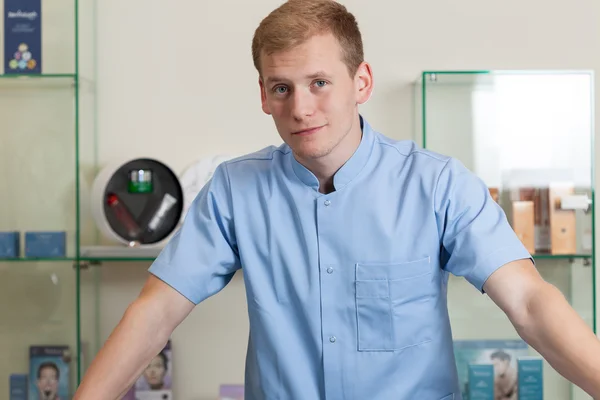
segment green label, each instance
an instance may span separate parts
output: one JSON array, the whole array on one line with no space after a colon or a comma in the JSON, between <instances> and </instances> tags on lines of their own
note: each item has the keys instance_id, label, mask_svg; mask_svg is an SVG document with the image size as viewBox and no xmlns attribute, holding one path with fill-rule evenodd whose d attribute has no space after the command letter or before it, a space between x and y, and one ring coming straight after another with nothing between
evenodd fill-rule
<instances>
[{"instance_id":1,"label":"green label","mask_svg":"<svg viewBox=\"0 0 600 400\"><path fill-rule=\"evenodd\" d=\"M130 181L129 184L128 189L130 193L148 193L152 192L153 189L152 182L136 182Z\"/></svg>"}]
</instances>

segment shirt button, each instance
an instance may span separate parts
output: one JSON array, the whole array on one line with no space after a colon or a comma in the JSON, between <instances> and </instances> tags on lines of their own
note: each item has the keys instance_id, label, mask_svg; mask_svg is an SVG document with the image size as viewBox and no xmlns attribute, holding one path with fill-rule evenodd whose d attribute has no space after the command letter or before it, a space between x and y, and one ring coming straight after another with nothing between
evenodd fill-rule
<instances>
[{"instance_id":1,"label":"shirt button","mask_svg":"<svg viewBox=\"0 0 600 400\"><path fill-rule=\"evenodd\" d=\"M328 267L326 271L327 271L328 274L332 274L333 273L333 269L332 267Z\"/></svg>"},{"instance_id":2,"label":"shirt button","mask_svg":"<svg viewBox=\"0 0 600 400\"><path fill-rule=\"evenodd\" d=\"M331 203L330 200L325 200L324 205L326 206L330 206Z\"/></svg>"},{"instance_id":3,"label":"shirt button","mask_svg":"<svg viewBox=\"0 0 600 400\"><path fill-rule=\"evenodd\" d=\"M336 342L336 338L335 336L331 336L329 339L331 343L335 343Z\"/></svg>"}]
</instances>

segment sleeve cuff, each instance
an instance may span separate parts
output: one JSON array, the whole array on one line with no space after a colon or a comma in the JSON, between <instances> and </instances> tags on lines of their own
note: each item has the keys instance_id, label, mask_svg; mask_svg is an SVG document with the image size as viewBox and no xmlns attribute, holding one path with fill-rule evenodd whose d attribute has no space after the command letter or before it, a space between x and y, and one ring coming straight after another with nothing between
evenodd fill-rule
<instances>
[{"instance_id":1,"label":"sleeve cuff","mask_svg":"<svg viewBox=\"0 0 600 400\"><path fill-rule=\"evenodd\" d=\"M198 291L192 284L188 278L182 277L174 274L174 269L169 270L169 266L161 263L153 263L150 267L148 271L159 279L161 280L192 302L197 305L201 300L198 296Z\"/></svg>"},{"instance_id":2,"label":"sleeve cuff","mask_svg":"<svg viewBox=\"0 0 600 400\"><path fill-rule=\"evenodd\" d=\"M483 286L492 274L501 267L510 262L522 259L530 259L535 265L535 262L527 250L522 246L511 246L507 247L504 247L493 252L477 265L473 269L466 279L482 293L484 293Z\"/></svg>"}]
</instances>

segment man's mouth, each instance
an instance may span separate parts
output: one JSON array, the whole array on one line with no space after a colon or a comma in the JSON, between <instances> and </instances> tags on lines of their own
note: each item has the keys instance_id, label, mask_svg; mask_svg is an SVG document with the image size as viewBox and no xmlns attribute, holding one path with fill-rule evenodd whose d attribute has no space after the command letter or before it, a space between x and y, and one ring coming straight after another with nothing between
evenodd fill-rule
<instances>
[{"instance_id":1,"label":"man's mouth","mask_svg":"<svg viewBox=\"0 0 600 400\"><path fill-rule=\"evenodd\" d=\"M291 133L294 135L305 136L310 135L317 132L322 129L325 125L321 126L313 127L297 131Z\"/></svg>"}]
</instances>

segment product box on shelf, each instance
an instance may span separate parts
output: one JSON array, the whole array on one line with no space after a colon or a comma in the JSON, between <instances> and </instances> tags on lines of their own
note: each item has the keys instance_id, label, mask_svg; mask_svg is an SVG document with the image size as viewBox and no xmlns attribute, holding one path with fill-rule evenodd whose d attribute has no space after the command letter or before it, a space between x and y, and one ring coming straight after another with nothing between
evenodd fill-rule
<instances>
[{"instance_id":1,"label":"product box on shelf","mask_svg":"<svg viewBox=\"0 0 600 400\"><path fill-rule=\"evenodd\" d=\"M550 230L551 254L573 254L577 252L576 227L576 215L574 210L563 210L561 207L561 198L564 196L569 196L574 194L574 183L551 183L548 192L550 209L549 213L550 221Z\"/></svg>"},{"instance_id":2,"label":"product box on shelf","mask_svg":"<svg viewBox=\"0 0 600 400\"><path fill-rule=\"evenodd\" d=\"M521 357L517 360L518 370L518 400L543 400L543 360L538 357Z\"/></svg>"},{"instance_id":3,"label":"product box on shelf","mask_svg":"<svg viewBox=\"0 0 600 400\"><path fill-rule=\"evenodd\" d=\"M58 257L66 257L66 232L62 231L53 232L49 231L45 232L25 232L25 257L45 257L49 258Z\"/></svg>"},{"instance_id":4,"label":"product box on shelf","mask_svg":"<svg viewBox=\"0 0 600 400\"><path fill-rule=\"evenodd\" d=\"M38 74L42 73L42 35L41 22L42 11L41 0L4 0L4 74Z\"/></svg>"},{"instance_id":5,"label":"product box on shelf","mask_svg":"<svg viewBox=\"0 0 600 400\"><path fill-rule=\"evenodd\" d=\"M27 388L28 384L28 376L25 374L11 374L9 380L9 387L10 393L9 400L28 400L28 392Z\"/></svg>"},{"instance_id":6,"label":"product box on shelf","mask_svg":"<svg viewBox=\"0 0 600 400\"><path fill-rule=\"evenodd\" d=\"M508 340L454 340L454 350L460 385L463 398L468 399L469 379L469 365L474 364L492 364L494 367L494 383L496 396L504 398L511 398L512 393L516 393L518 389L517 368L517 361L519 357L529 356L529 352L527 343L520 339L512 339Z\"/></svg>"},{"instance_id":7,"label":"product box on shelf","mask_svg":"<svg viewBox=\"0 0 600 400\"><path fill-rule=\"evenodd\" d=\"M511 224L516 234L530 254L535 254L535 235L534 212L534 201L512 201L512 219Z\"/></svg>"},{"instance_id":8,"label":"product box on shelf","mask_svg":"<svg viewBox=\"0 0 600 400\"><path fill-rule=\"evenodd\" d=\"M29 396L29 400L50 399L69 399L69 384L71 353L69 347L64 345L58 346L30 346Z\"/></svg>"},{"instance_id":9,"label":"product box on shelf","mask_svg":"<svg viewBox=\"0 0 600 400\"><path fill-rule=\"evenodd\" d=\"M225 384L220 386L219 395L218 400L244 400L244 385L234 384Z\"/></svg>"},{"instance_id":10,"label":"product box on shelf","mask_svg":"<svg viewBox=\"0 0 600 400\"><path fill-rule=\"evenodd\" d=\"M548 189L544 187L520 187L515 190L513 201L531 202L533 204L534 222L534 251L531 253L548 253L551 249L550 226L550 209L548 193Z\"/></svg>"},{"instance_id":11,"label":"product box on shelf","mask_svg":"<svg viewBox=\"0 0 600 400\"><path fill-rule=\"evenodd\" d=\"M494 393L494 368L493 364L468 364L468 386L469 400L495 400Z\"/></svg>"},{"instance_id":12,"label":"product box on shelf","mask_svg":"<svg viewBox=\"0 0 600 400\"><path fill-rule=\"evenodd\" d=\"M0 232L0 259L5 258L18 258L20 255L20 237L19 232Z\"/></svg>"}]
</instances>

